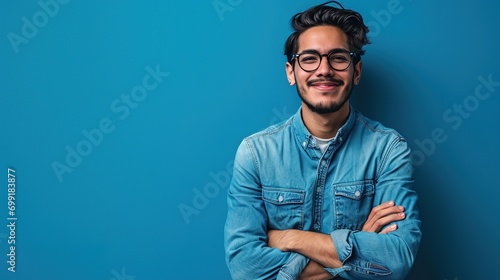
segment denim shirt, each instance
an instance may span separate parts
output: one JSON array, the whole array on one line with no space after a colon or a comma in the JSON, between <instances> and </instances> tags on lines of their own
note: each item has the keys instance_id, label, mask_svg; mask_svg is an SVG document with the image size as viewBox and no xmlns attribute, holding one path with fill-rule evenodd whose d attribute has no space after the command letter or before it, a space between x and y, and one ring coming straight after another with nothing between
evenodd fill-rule
<instances>
[{"instance_id":1,"label":"denim shirt","mask_svg":"<svg viewBox=\"0 0 500 280\"><path fill-rule=\"evenodd\" d=\"M297 229L324 233L330 235L343 266L339 268L324 268L334 277L338 276L347 279L404 279L413 264L421 238L420 222L417 206L417 194L412 188L413 181L409 147L404 139L395 131L365 117L351 107L348 119L322 153L302 121L300 109L289 119L244 139L237 150L233 175L228 191L228 210L224 238L226 261L233 279L297 279L310 260L296 252L286 252L267 246L267 232L271 229ZM387 234L360 231L372 208L390 200L405 207L406 219L396 222L398 229Z\"/></svg>"}]
</instances>

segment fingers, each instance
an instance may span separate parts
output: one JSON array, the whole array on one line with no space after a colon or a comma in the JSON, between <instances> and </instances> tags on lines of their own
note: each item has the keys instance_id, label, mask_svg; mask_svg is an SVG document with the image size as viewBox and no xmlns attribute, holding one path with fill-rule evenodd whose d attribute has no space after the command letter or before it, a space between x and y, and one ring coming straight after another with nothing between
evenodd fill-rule
<instances>
[{"instance_id":1,"label":"fingers","mask_svg":"<svg viewBox=\"0 0 500 280\"><path fill-rule=\"evenodd\" d=\"M379 234L386 234L390 232L395 231L397 229L397 225L395 224L393 224L383 229Z\"/></svg>"},{"instance_id":2,"label":"fingers","mask_svg":"<svg viewBox=\"0 0 500 280\"><path fill-rule=\"evenodd\" d=\"M399 212L393 213L395 212L388 212L394 210L392 209L386 209L387 211L380 215L383 215L379 217L375 215L376 219L373 223L370 228L374 232L379 232L382 228L391 223L402 220L406 217L404 212Z\"/></svg>"},{"instance_id":3,"label":"fingers","mask_svg":"<svg viewBox=\"0 0 500 280\"><path fill-rule=\"evenodd\" d=\"M391 223L401 220L405 219L404 207L400 206L395 206L393 201L390 201L373 208L367 220L363 226L362 230L369 232L379 232L382 228ZM388 226L384 231L385 233L395 230L395 228L391 230Z\"/></svg>"},{"instance_id":4,"label":"fingers","mask_svg":"<svg viewBox=\"0 0 500 280\"><path fill-rule=\"evenodd\" d=\"M393 207L399 207L395 205L393 201L389 201L385 203L384 203L373 208L371 212L370 213L369 219L374 216L377 215L381 215L381 211L390 211L390 209L395 210L395 208Z\"/></svg>"}]
</instances>

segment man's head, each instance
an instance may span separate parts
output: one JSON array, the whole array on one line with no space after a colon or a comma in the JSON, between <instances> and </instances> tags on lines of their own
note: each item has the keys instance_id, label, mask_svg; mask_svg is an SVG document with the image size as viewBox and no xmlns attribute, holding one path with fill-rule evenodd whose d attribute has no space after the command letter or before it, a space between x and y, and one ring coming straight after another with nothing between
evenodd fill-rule
<instances>
[{"instance_id":1,"label":"man's head","mask_svg":"<svg viewBox=\"0 0 500 280\"><path fill-rule=\"evenodd\" d=\"M297 85L297 91L304 104L312 111L320 114L333 113L346 108L353 85L359 82L362 68L361 57L364 53L363 46L369 43L367 37L368 29L359 13L344 9L337 1L331 1L326 3L313 7L292 17L291 23L294 33L290 35L285 44L285 53L288 61L286 65L287 76L291 85ZM334 2L339 8L327 5Z\"/></svg>"}]
</instances>

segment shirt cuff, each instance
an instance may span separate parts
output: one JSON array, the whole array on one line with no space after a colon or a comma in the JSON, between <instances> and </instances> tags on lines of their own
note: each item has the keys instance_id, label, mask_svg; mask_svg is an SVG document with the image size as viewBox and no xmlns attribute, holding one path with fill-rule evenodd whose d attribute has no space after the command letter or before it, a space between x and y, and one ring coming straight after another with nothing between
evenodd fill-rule
<instances>
[{"instance_id":1,"label":"shirt cuff","mask_svg":"<svg viewBox=\"0 0 500 280\"><path fill-rule=\"evenodd\" d=\"M302 255L297 253L292 252L290 258L286 264L282 266L278 275L277 280L294 280L298 279L300 275L307 265L309 261L309 259Z\"/></svg>"},{"instance_id":2,"label":"shirt cuff","mask_svg":"<svg viewBox=\"0 0 500 280\"><path fill-rule=\"evenodd\" d=\"M350 271L352 269L350 265L345 265L345 261L352 255L352 246L348 239L352 231L345 229L341 229L339 230L333 231L330 235L332 239L334 245L339 259L342 262L343 266L338 268L325 268L325 270L329 272L333 277L335 277L344 272Z\"/></svg>"}]
</instances>

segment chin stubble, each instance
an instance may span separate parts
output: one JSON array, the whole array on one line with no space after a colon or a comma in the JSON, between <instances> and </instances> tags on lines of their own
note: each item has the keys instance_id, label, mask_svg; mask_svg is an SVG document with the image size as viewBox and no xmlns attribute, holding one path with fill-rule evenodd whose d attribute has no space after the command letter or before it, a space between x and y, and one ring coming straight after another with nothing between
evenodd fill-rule
<instances>
[{"instance_id":1,"label":"chin stubble","mask_svg":"<svg viewBox=\"0 0 500 280\"><path fill-rule=\"evenodd\" d=\"M352 85L351 87L344 89L348 91L348 93L346 97L338 103L337 102L333 102L327 106L321 103L314 105L309 102L304 98L300 88L296 81L296 89L299 96L303 103L313 112L320 114L327 114L334 113L341 109L350 97L352 90ZM344 81L333 79L334 78L328 79L317 79L308 81L307 84L308 87L312 86L312 84L319 82L325 82L325 81L334 83L338 86L344 85Z\"/></svg>"}]
</instances>

